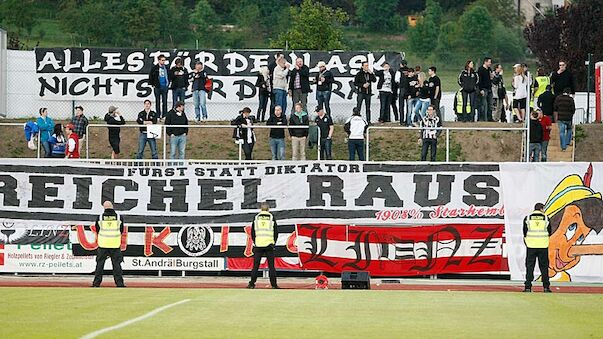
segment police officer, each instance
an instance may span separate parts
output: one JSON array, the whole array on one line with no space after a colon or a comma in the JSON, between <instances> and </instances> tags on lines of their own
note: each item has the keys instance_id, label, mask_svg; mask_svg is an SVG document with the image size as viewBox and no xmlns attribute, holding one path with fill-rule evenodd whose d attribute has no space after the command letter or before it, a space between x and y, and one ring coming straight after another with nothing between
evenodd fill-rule
<instances>
[{"instance_id":1,"label":"police officer","mask_svg":"<svg viewBox=\"0 0 603 339\"><path fill-rule=\"evenodd\" d=\"M549 262L548 255L549 237L551 234L551 228L548 217L544 213L544 206L541 202L534 205L535 210L528 216L524 218L523 228L524 240L527 247L526 264L526 279L524 292L531 292L532 282L534 278L534 268L536 259L538 259L544 290L547 294L551 292L548 272Z\"/></svg>"},{"instance_id":2,"label":"police officer","mask_svg":"<svg viewBox=\"0 0 603 339\"><path fill-rule=\"evenodd\" d=\"M104 265L107 257L111 258L114 280L117 287L126 287L123 280L121 265L123 258L120 248L121 242L121 236L124 231L124 226L123 219L117 214L113 208L113 204L108 200L103 203L104 212L96 222L98 245L96 262L97 261L94 280L92 286L95 287L100 287L102 281Z\"/></svg>"},{"instance_id":3,"label":"police officer","mask_svg":"<svg viewBox=\"0 0 603 339\"><path fill-rule=\"evenodd\" d=\"M273 289L278 289L274 259L274 249L278 234L276 221L273 216L269 211L269 205L266 201L261 204L261 211L255 216L252 226L251 235L254 245L254 264L250 281L247 288L251 289L255 288L255 283L257 279L258 271L262 257L266 257L268 262L270 282Z\"/></svg>"}]
</instances>

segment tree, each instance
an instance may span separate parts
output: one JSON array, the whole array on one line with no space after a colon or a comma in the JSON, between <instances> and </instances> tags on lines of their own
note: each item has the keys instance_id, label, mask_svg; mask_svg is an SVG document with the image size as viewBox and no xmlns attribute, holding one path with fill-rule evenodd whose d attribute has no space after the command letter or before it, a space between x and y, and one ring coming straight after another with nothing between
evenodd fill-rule
<instances>
[{"instance_id":1,"label":"tree","mask_svg":"<svg viewBox=\"0 0 603 339\"><path fill-rule=\"evenodd\" d=\"M485 8L489 11L490 15L503 23L505 27L519 27L524 23L524 18L517 13L516 6L513 0L478 0L473 3L473 6L481 6Z\"/></svg>"},{"instance_id":2,"label":"tree","mask_svg":"<svg viewBox=\"0 0 603 339\"><path fill-rule=\"evenodd\" d=\"M37 21L37 16L35 12L36 5L34 0L0 0L0 21L6 24L14 26L20 34L24 30L30 35Z\"/></svg>"},{"instance_id":3,"label":"tree","mask_svg":"<svg viewBox=\"0 0 603 339\"><path fill-rule=\"evenodd\" d=\"M593 53L596 61L603 59L603 29L598 22L603 15L603 3L599 0L581 0L574 2L568 6L558 9L555 13L549 14L542 18L538 18L524 29L524 36L530 49L538 58L541 64L550 71L556 70L559 59L564 59L573 73L578 89L586 90L586 76L587 70L584 64L588 57L587 53Z\"/></svg>"},{"instance_id":4,"label":"tree","mask_svg":"<svg viewBox=\"0 0 603 339\"><path fill-rule=\"evenodd\" d=\"M462 41L459 41L461 50L466 53L468 57L482 57L486 55L491 55L492 51L491 44L493 36L493 28L494 22L490 14L487 9L481 6L472 6L469 10L465 11L459 19L460 37Z\"/></svg>"},{"instance_id":5,"label":"tree","mask_svg":"<svg viewBox=\"0 0 603 339\"><path fill-rule=\"evenodd\" d=\"M105 1L87 1L79 3L74 0L62 2L59 18L61 27L65 31L75 35L85 43L95 45L105 45L113 43L119 43L124 35L119 26L115 24L117 18L113 3Z\"/></svg>"},{"instance_id":6,"label":"tree","mask_svg":"<svg viewBox=\"0 0 603 339\"><path fill-rule=\"evenodd\" d=\"M437 2L433 0L427 0L426 7L423 13L423 17L418 20L416 27L409 30L409 41L411 49L419 56L425 58L434 51L438 39L440 23L441 22L442 12L441 8Z\"/></svg>"},{"instance_id":7,"label":"tree","mask_svg":"<svg viewBox=\"0 0 603 339\"><path fill-rule=\"evenodd\" d=\"M219 43L221 32L217 26L220 24L219 17L207 0L198 0L191 18L191 22L193 25L193 31L195 36L201 43L203 47L219 47Z\"/></svg>"},{"instance_id":8,"label":"tree","mask_svg":"<svg viewBox=\"0 0 603 339\"><path fill-rule=\"evenodd\" d=\"M164 45L169 43L170 47L177 47L178 43L188 40L190 36L190 32L187 12L181 9L184 7L181 0L161 0L159 4L159 31L160 33L156 39Z\"/></svg>"},{"instance_id":9,"label":"tree","mask_svg":"<svg viewBox=\"0 0 603 339\"><path fill-rule=\"evenodd\" d=\"M291 24L289 29L284 33L280 34L276 40L271 41L271 46L275 48L283 48L288 45L289 49L326 50L344 49L343 34L340 25L348 19L347 14L341 10L334 10L317 2L316 0L304 0L299 8L291 7Z\"/></svg>"},{"instance_id":10,"label":"tree","mask_svg":"<svg viewBox=\"0 0 603 339\"><path fill-rule=\"evenodd\" d=\"M362 26L371 31L376 32L385 32L392 29L395 25L396 9L399 1L395 0L381 0L377 1L371 0L355 0L357 17L362 25Z\"/></svg>"}]
</instances>

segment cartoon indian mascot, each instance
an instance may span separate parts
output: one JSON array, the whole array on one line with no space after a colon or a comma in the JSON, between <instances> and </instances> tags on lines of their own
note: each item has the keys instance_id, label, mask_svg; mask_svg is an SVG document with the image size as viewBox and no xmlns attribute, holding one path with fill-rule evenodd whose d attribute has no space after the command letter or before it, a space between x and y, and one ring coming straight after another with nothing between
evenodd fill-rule
<instances>
[{"instance_id":1,"label":"cartoon indian mascot","mask_svg":"<svg viewBox=\"0 0 603 339\"><path fill-rule=\"evenodd\" d=\"M603 229L603 202L601 193L596 193L590 188L593 172L592 163L583 178L575 174L565 177L555 188L546 201L544 212L549 217L552 231L549 244L549 276L552 281L571 281L571 276L567 271L578 264L582 255L603 255L603 244L582 244L591 231L598 233Z\"/></svg>"}]
</instances>

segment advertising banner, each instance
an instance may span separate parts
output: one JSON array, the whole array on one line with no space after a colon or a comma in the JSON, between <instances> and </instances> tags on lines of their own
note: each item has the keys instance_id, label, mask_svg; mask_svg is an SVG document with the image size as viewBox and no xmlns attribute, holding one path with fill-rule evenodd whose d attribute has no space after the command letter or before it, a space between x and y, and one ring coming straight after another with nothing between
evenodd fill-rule
<instances>
[{"instance_id":1,"label":"advertising banner","mask_svg":"<svg viewBox=\"0 0 603 339\"><path fill-rule=\"evenodd\" d=\"M448 273L501 271L504 223L487 225L473 224L450 224L434 226L382 227L350 225L302 224L297 226L299 256L303 268L335 273L345 271L369 271L371 275L388 276L430 275Z\"/></svg>"},{"instance_id":2,"label":"advertising banner","mask_svg":"<svg viewBox=\"0 0 603 339\"><path fill-rule=\"evenodd\" d=\"M148 82L148 73L161 53L168 59L168 68L174 65L174 60L178 57L182 59L185 67L190 73L198 60L204 63L206 73L213 79L213 90L209 98L210 102L239 102L257 97L256 81L260 68L274 61L275 51L263 50L246 51L242 50L159 50L65 48L36 48L35 53L39 96L47 100L97 100L140 101L153 96L152 88ZM381 69L384 62L389 62L396 70L401 59L400 53L388 52L344 52L290 51L285 56L287 62L293 66L297 57L303 58L311 73L318 73L317 62L324 61L335 77L333 88L333 102L350 100L352 93L351 79L360 69L363 61L368 61L370 65L376 69Z\"/></svg>"},{"instance_id":3,"label":"advertising banner","mask_svg":"<svg viewBox=\"0 0 603 339\"><path fill-rule=\"evenodd\" d=\"M552 231L549 242L549 268L547 274L554 281L603 282L603 207L603 165L599 163L592 164L584 163L558 163L536 164L511 163L500 165L505 207L505 220L509 267L512 280L524 280L526 247L523 240L523 219L531 213L536 203L543 203L545 207L544 213L549 217Z\"/></svg>"}]
</instances>

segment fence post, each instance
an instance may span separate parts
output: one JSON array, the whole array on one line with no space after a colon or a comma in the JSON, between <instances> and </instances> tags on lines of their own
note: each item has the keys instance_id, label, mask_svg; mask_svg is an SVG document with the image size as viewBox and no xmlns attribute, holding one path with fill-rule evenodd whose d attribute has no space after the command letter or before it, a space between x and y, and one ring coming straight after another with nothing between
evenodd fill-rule
<instances>
[{"instance_id":1,"label":"fence post","mask_svg":"<svg viewBox=\"0 0 603 339\"><path fill-rule=\"evenodd\" d=\"M163 133L163 160L167 159L166 158L166 150L167 140L167 136L166 131L167 133L166 125L162 125Z\"/></svg>"},{"instance_id":2,"label":"fence post","mask_svg":"<svg viewBox=\"0 0 603 339\"><path fill-rule=\"evenodd\" d=\"M371 127L370 126L367 128L366 137L366 157L366 161L369 161L369 157L370 141L369 134L370 136L370 131ZM348 141L349 143L349 138Z\"/></svg>"},{"instance_id":3,"label":"fence post","mask_svg":"<svg viewBox=\"0 0 603 339\"><path fill-rule=\"evenodd\" d=\"M318 152L317 156L317 160L321 161L321 131L319 127L317 126L318 131L318 135L317 152Z\"/></svg>"},{"instance_id":4,"label":"fence post","mask_svg":"<svg viewBox=\"0 0 603 339\"><path fill-rule=\"evenodd\" d=\"M528 85L526 107L526 113L524 117L524 123L526 130L526 162L530 162L530 152L529 148L530 136L530 131L529 131L531 115L531 110L530 101L532 100L531 96L532 78L530 71L527 75L528 79Z\"/></svg>"},{"instance_id":5,"label":"fence post","mask_svg":"<svg viewBox=\"0 0 603 339\"><path fill-rule=\"evenodd\" d=\"M447 127L446 129L446 162L448 162L450 161L449 157L450 141L450 135L449 131L450 131Z\"/></svg>"},{"instance_id":6,"label":"fence post","mask_svg":"<svg viewBox=\"0 0 603 339\"><path fill-rule=\"evenodd\" d=\"M239 141L237 141L239 151L239 155L238 160L241 161L242 159L242 143Z\"/></svg>"},{"instance_id":7,"label":"fence post","mask_svg":"<svg viewBox=\"0 0 603 339\"><path fill-rule=\"evenodd\" d=\"M89 125L86 125L86 134L87 138L86 143L86 159L89 159L89 142L90 138L89 129Z\"/></svg>"},{"instance_id":8,"label":"fence post","mask_svg":"<svg viewBox=\"0 0 603 339\"><path fill-rule=\"evenodd\" d=\"M38 132L37 145L37 158L40 158L41 152L40 148L41 144L41 140L40 142L41 136L41 132Z\"/></svg>"},{"instance_id":9,"label":"fence post","mask_svg":"<svg viewBox=\"0 0 603 339\"><path fill-rule=\"evenodd\" d=\"M8 68L7 63L8 59L7 54L7 33L4 29L0 29L0 116L6 117L8 115L7 108L7 100L8 74L7 76Z\"/></svg>"}]
</instances>

